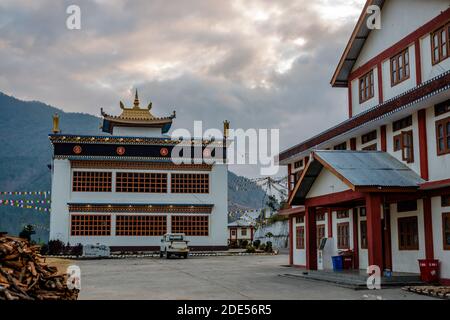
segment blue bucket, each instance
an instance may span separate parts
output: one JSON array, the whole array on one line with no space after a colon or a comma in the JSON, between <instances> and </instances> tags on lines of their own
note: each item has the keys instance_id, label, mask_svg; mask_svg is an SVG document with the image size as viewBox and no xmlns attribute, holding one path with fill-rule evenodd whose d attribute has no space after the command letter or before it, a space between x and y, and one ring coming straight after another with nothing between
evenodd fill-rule
<instances>
[{"instance_id":1,"label":"blue bucket","mask_svg":"<svg viewBox=\"0 0 450 320\"><path fill-rule=\"evenodd\" d=\"M333 256L332 259L333 270L336 271L342 271L343 269L343 257L341 256Z\"/></svg>"}]
</instances>

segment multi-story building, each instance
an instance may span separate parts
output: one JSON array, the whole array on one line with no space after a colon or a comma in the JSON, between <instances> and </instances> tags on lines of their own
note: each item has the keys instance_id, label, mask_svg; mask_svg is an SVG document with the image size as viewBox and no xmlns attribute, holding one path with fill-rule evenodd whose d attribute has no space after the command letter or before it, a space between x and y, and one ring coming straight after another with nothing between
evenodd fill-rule
<instances>
[{"instance_id":1,"label":"multi-story building","mask_svg":"<svg viewBox=\"0 0 450 320\"><path fill-rule=\"evenodd\" d=\"M316 270L319 240L326 237L332 240L335 256L340 250L353 249L354 267L364 269L370 264L400 272L419 273L418 259L440 259L440 275L444 283L450 279L450 5L448 0L413 1L391 0L368 0L339 62L331 81L332 86L348 89L348 119L329 129L280 153L279 163L288 167L290 208L284 211L290 216L290 264ZM372 14L368 8L374 4L381 8L381 29L371 29L366 22Z\"/></svg>"},{"instance_id":2,"label":"multi-story building","mask_svg":"<svg viewBox=\"0 0 450 320\"><path fill-rule=\"evenodd\" d=\"M94 136L61 134L56 123L50 138L53 147L52 180L52 200L50 226L50 239L57 239L70 244L101 244L110 246L112 250L158 250L162 235L168 232L184 233L189 237L191 249L225 249L227 245L227 162L204 161L212 142L197 138L189 140L191 154L182 156L194 161L174 162L171 152L182 140L178 138L172 139L167 133L175 116L175 112L169 117L159 118L151 115L151 104L146 108L139 108L137 91L133 107L127 108L120 102L121 116L111 116L102 111L104 135ZM226 148L224 141L214 142L223 152ZM200 157L195 149L200 147Z\"/></svg>"}]
</instances>

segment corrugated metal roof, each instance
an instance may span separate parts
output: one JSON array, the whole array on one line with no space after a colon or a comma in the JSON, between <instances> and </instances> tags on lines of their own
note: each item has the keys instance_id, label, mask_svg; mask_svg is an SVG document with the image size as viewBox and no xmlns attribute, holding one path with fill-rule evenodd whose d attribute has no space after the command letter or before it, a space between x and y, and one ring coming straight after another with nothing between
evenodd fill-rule
<instances>
[{"instance_id":1,"label":"corrugated metal roof","mask_svg":"<svg viewBox=\"0 0 450 320\"><path fill-rule=\"evenodd\" d=\"M228 227L249 227L253 225L254 224L248 221L242 220L236 220L236 221L229 223L228 222Z\"/></svg>"},{"instance_id":2,"label":"corrugated metal roof","mask_svg":"<svg viewBox=\"0 0 450 320\"><path fill-rule=\"evenodd\" d=\"M406 165L389 154L385 152L377 151L348 151L329 150L325 151L316 151L315 154L333 168L337 172L350 182L355 187L369 186L391 187L417 187L425 181Z\"/></svg>"}]
</instances>

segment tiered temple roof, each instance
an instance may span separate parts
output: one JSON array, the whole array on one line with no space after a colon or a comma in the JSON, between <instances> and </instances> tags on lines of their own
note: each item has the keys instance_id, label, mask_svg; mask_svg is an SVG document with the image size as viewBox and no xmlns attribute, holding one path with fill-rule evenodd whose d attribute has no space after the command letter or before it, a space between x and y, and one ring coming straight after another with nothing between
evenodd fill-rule
<instances>
[{"instance_id":1,"label":"tiered temple roof","mask_svg":"<svg viewBox=\"0 0 450 320\"><path fill-rule=\"evenodd\" d=\"M114 126L131 127L140 127L161 128L162 133L168 132L171 126L173 120L176 116L175 110L169 117L155 117L150 111L152 107L151 101L147 107L148 108L143 109L139 107L140 104L137 90L136 90L134 103L134 107L127 108L120 100L120 107L122 111L121 115L117 116L113 116L106 113L101 108L101 113L104 119L102 128L103 132L107 132L112 134Z\"/></svg>"}]
</instances>

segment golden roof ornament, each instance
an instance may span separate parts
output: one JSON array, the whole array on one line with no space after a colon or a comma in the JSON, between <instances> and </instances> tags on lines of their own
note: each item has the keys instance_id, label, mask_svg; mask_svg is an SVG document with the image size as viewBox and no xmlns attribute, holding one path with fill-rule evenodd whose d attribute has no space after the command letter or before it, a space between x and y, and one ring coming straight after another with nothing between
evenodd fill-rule
<instances>
[{"instance_id":1,"label":"golden roof ornament","mask_svg":"<svg viewBox=\"0 0 450 320\"><path fill-rule=\"evenodd\" d=\"M175 110L170 116L166 117L155 117L150 111L152 108L152 102L149 102L147 108L139 108L140 103L137 90L136 88L134 101L132 107L126 107L122 101L119 102L119 105L122 111L122 113L118 116L107 115L101 108L101 113L104 118L109 124L103 130L106 132L110 132L113 126L118 126L116 125L125 126L135 126L158 127L164 127L163 133L167 131L170 126L174 117L175 119Z\"/></svg>"},{"instance_id":2,"label":"golden roof ornament","mask_svg":"<svg viewBox=\"0 0 450 320\"><path fill-rule=\"evenodd\" d=\"M55 113L53 116L53 124L52 133L54 134L58 134L60 133L59 124L59 117L58 113Z\"/></svg>"}]
</instances>

